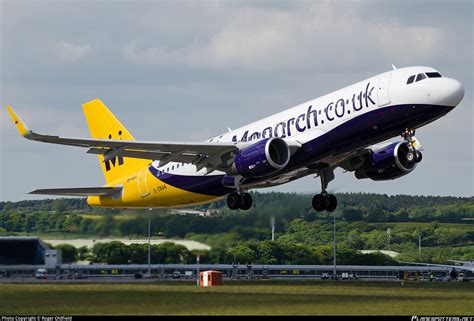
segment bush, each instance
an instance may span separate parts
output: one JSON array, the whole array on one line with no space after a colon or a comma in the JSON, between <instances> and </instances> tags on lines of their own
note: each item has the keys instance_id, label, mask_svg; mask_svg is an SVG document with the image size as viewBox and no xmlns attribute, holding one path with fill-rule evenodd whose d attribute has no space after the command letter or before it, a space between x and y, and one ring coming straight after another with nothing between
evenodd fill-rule
<instances>
[{"instance_id":1,"label":"bush","mask_svg":"<svg viewBox=\"0 0 474 321\"><path fill-rule=\"evenodd\" d=\"M67 263L76 262L78 257L78 253L77 249L73 246L69 244L60 244L54 247L56 249L61 251L62 261L63 263Z\"/></svg>"}]
</instances>

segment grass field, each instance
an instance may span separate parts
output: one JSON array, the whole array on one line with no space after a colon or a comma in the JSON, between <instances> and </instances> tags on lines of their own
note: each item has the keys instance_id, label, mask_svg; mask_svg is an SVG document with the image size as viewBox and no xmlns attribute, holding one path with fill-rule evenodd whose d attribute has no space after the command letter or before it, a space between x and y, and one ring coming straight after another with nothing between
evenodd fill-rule
<instances>
[{"instance_id":1,"label":"grass field","mask_svg":"<svg viewBox=\"0 0 474 321\"><path fill-rule=\"evenodd\" d=\"M35 315L41 314L80 315L98 314L119 315L154 315L158 314L173 315L344 315L350 314L374 315L429 315L433 316L446 315L457 316L474 314L474 283L410 283L403 286L397 282L326 282L309 280L293 281L267 281L225 282L224 287L200 288L190 282L175 282L142 284L0 284L0 315L28 314Z\"/></svg>"}]
</instances>

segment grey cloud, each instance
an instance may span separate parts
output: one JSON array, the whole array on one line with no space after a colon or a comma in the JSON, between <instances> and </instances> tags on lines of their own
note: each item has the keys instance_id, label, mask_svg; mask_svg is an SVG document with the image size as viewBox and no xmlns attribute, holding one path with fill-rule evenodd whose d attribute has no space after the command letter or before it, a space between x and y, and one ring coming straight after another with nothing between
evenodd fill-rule
<instances>
[{"instance_id":1,"label":"grey cloud","mask_svg":"<svg viewBox=\"0 0 474 321\"><path fill-rule=\"evenodd\" d=\"M58 57L62 60L68 62L74 62L79 60L87 56L91 52L92 48L89 44L80 45L82 44L76 44L63 41L55 43L55 50Z\"/></svg>"},{"instance_id":2,"label":"grey cloud","mask_svg":"<svg viewBox=\"0 0 474 321\"><path fill-rule=\"evenodd\" d=\"M9 81L37 83L61 83L65 80L75 84L95 82L133 82L137 77L151 82L158 79L152 75L159 71L184 71L189 74L191 68L218 74L242 69L263 72L307 72L362 71L374 65L386 66L388 61L405 65L414 60L422 60L429 63L445 35L438 27L406 26L392 19L384 23L367 19L364 5L357 3L344 3L336 5L328 2L303 2L287 11L270 9L270 5L250 6L245 2L200 4L185 2L174 5L167 2L154 5L144 1L143 6L133 6L121 2L114 6L109 3L74 3L71 8L62 3L57 3L51 11L48 6L31 5L32 15L21 14L13 20L15 13L24 12L27 1L4 9L13 11L3 19L4 42L15 45L20 52L5 52L5 60L9 61L4 71L4 77ZM50 48L58 42L68 42L71 37L78 43L84 43L94 47L95 51L80 65L65 66L56 64L56 55ZM40 28L33 28L41 21L49 21ZM328 64L327 60L335 60L338 64ZM412 48L409 56L405 55L407 48ZM121 77L124 73L133 77ZM362 55L372 59L361 59Z\"/></svg>"},{"instance_id":3,"label":"grey cloud","mask_svg":"<svg viewBox=\"0 0 474 321\"><path fill-rule=\"evenodd\" d=\"M148 47L139 48L135 42L127 43L124 48L125 57L134 63L155 66L190 67L216 69L241 67L252 70L265 70L273 72L277 70L294 71L329 72L326 62L334 56L334 51L338 52L338 66L331 65L331 70L359 70L367 66L360 61L360 56L373 56L377 62L392 56L405 56L406 48L411 48L411 57L432 57L444 34L439 28L431 26L408 26L389 21L384 24L365 19L362 7L353 5L351 13L341 14L341 10L328 3L318 2L304 5L298 10L288 12L245 7L237 8L224 7L219 9L218 16L229 16L222 26L208 37L203 39L192 38L183 46L172 48L158 40ZM399 59L404 64L409 60Z\"/></svg>"}]
</instances>

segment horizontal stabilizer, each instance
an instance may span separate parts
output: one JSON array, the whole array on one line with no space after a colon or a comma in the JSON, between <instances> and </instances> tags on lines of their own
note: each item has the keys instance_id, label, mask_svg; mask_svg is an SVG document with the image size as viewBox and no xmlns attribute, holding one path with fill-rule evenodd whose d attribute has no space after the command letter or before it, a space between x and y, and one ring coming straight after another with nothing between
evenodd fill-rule
<instances>
[{"instance_id":1,"label":"horizontal stabilizer","mask_svg":"<svg viewBox=\"0 0 474 321\"><path fill-rule=\"evenodd\" d=\"M75 196L109 196L119 192L122 190L122 187L87 187L83 188L68 188L46 189L38 189L31 192L28 194L52 195Z\"/></svg>"}]
</instances>

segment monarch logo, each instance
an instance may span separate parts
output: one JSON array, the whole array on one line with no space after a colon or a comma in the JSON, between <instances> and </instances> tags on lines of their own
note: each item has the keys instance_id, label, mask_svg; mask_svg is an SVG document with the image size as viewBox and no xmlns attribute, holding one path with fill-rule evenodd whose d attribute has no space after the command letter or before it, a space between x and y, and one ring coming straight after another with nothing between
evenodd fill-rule
<instances>
[{"instance_id":1,"label":"monarch logo","mask_svg":"<svg viewBox=\"0 0 474 321\"><path fill-rule=\"evenodd\" d=\"M111 164L114 168L115 167L117 162L118 162L117 166L119 166L124 164L123 157L121 156L117 156L112 159L105 162L105 167L106 171L109 171L111 168Z\"/></svg>"}]
</instances>

